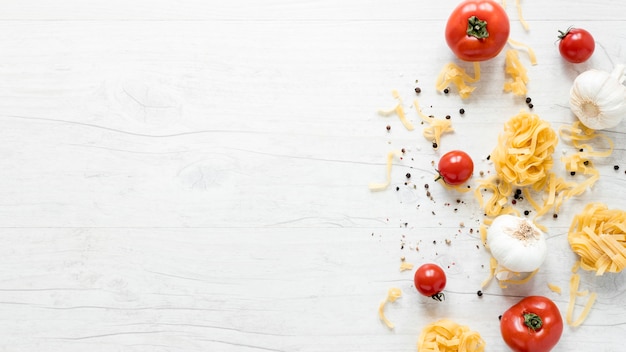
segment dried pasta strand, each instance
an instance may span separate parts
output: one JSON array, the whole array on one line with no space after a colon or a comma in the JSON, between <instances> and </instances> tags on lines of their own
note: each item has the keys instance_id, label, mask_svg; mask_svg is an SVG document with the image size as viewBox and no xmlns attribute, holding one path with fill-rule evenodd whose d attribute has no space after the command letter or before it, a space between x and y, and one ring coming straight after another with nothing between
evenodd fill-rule
<instances>
[{"instance_id":1,"label":"dried pasta strand","mask_svg":"<svg viewBox=\"0 0 626 352\"><path fill-rule=\"evenodd\" d=\"M528 91L527 86L526 86L529 80L526 69L519 59L517 51L513 49L508 49L505 54L505 73L510 75L511 79L505 81L503 88L504 92L510 92L518 96L526 96Z\"/></svg>"},{"instance_id":2,"label":"dried pasta strand","mask_svg":"<svg viewBox=\"0 0 626 352\"><path fill-rule=\"evenodd\" d=\"M570 279L570 294L568 306L566 313L566 321L570 326L575 327L581 325L587 317L596 299L597 295L595 292L591 293L579 317L574 320L574 313L576 298L581 292L578 289L580 281L580 275L573 273Z\"/></svg>"},{"instance_id":3,"label":"dried pasta strand","mask_svg":"<svg viewBox=\"0 0 626 352\"><path fill-rule=\"evenodd\" d=\"M391 183L391 175L393 160L394 156L398 153L394 152L389 152L387 156L386 163L386 181L383 183L370 183L368 186L371 191L381 191L386 189Z\"/></svg>"},{"instance_id":4,"label":"dried pasta strand","mask_svg":"<svg viewBox=\"0 0 626 352\"><path fill-rule=\"evenodd\" d=\"M435 143L433 149L439 149L440 143L441 135L445 133L450 133L454 131L451 124L450 120L444 119L439 119L432 117L426 116L421 110L419 103L416 98L414 101L414 106L418 114L424 122L428 123L428 127L424 128L423 132L423 136L428 140Z\"/></svg>"},{"instance_id":5,"label":"dried pasta strand","mask_svg":"<svg viewBox=\"0 0 626 352\"><path fill-rule=\"evenodd\" d=\"M459 95L462 99L468 98L475 89L476 87L467 85L467 83L476 83L480 78L480 65L477 61L473 63L474 73L474 77L469 76L463 68L453 63L448 63L442 70L436 80L436 90L443 91L446 87L447 89L451 83L457 88Z\"/></svg>"},{"instance_id":6,"label":"dried pasta strand","mask_svg":"<svg viewBox=\"0 0 626 352\"><path fill-rule=\"evenodd\" d=\"M384 312L385 307L387 302L394 302L402 296L402 291L398 288L391 287L388 291L387 295L384 301L379 305L378 314L381 321L390 329L392 329L396 326L390 321L389 321Z\"/></svg>"},{"instance_id":7,"label":"dried pasta strand","mask_svg":"<svg viewBox=\"0 0 626 352\"><path fill-rule=\"evenodd\" d=\"M379 110L378 113L382 116L389 116L395 113L399 118L402 123L406 129L410 131L414 129L414 126L410 123L406 117L403 106L402 100L397 90L392 90L392 96L398 101L396 105L391 109L387 110Z\"/></svg>"},{"instance_id":8,"label":"dried pasta strand","mask_svg":"<svg viewBox=\"0 0 626 352\"><path fill-rule=\"evenodd\" d=\"M547 284L549 289L554 292L560 295L562 292L562 290L560 286L554 284L548 283Z\"/></svg>"},{"instance_id":9,"label":"dried pasta strand","mask_svg":"<svg viewBox=\"0 0 626 352\"><path fill-rule=\"evenodd\" d=\"M525 20L522 13L522 8L520 2L520 0L515 0L515 4L517 9L518 15L519 20L523 27L526 31L529 31L529 26L527 22Z\"/></svg>"},{"instance_id":10,"label":"dried pasta strand","mask_svg":"<svg viewBox=\"0 0 626 352\"><path fill-rule=\"evenodd\" d=\"M507 41L509 45L523 48L528 54L529 56L530 62L533 66L537 64L537 61L536 56L533 49L529 46L523 43L514 40L509 38L508 41Z\"/></svg>"},{"instance_id":11,"label":"dried pasta strand","mask_svg":"<svg viewBox=\"0 0 626 352\"><path fill-rule=\"evenodd\" d=\"M412 263L404 262L402 262L400 266L400 271L403 271L412 270L414 266Z\"/></svg>"}]
</instances>

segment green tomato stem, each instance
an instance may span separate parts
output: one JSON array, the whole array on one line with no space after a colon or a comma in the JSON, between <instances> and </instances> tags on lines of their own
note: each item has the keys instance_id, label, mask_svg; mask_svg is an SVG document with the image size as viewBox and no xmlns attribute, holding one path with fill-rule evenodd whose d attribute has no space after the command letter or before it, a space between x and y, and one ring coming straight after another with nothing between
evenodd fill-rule
<instances>
[{"instance_id":1,"label":"green tomato stem","mask_svg":"<svg viewBox=\"0 0 626 352\"><path fill-rule=\"evenodd\" d=\"M543 323L541 317L534 313L524 313L523 315L524 319L524 323L530 330L535 331L541 328Z\"/></svg>"},{"instance_id":2,"label":"green tomato stem","mask_svg":"<svg viewBox=\"0 0 626 352\"><path fill-rule=\"evenodd\" d=\"M490 36L487 30L487 21L481 20L475 16L468 17L468 27L466 32L468 36L472 36L478 39L484 39Z\"/></svg>"}]
</instances>

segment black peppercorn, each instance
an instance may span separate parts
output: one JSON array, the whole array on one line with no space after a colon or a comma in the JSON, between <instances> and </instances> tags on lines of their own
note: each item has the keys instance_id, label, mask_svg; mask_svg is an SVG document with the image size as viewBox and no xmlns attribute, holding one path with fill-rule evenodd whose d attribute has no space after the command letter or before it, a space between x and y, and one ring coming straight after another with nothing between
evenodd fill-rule
<instances>
[{"instance_id":1,"label":"black peppercorn","mask_svg":"<svg viewBox=\"0 0 626 352\"><path fill-rule=\"evenodd\" d=\"M443 90L444 94L448 94L449 93L449 89L447 88L446 88Z\"/></svg>"},{"instance_id":2,"label":"black peppercorn","mask_svg":"<svg viewBox=\"0 0 626 352\"><path fill-rule=\"evenodd\" d=\"M529 97L527 97L525 101L527 104L531 103L532 99Z\"/></svg>"},{"instance_id":3,"label":"black peppercorn","mask_svg":"<svg viewBox=\"0 0 626 352\"><path fill-rule=\"evenodd\" d=\"M435 142L433 142L432 146L433 148L437 148L438 146L439 145Z\"/></svg>"},{"instance_id":4,"label":"black peppercorn","mask_svg":"<svg viewBox=\"0 0 626 352\"><path fill-rule=\"evenodd\" d=\"M535 106L531 103L527 105L529 106L528 107L531 109Z\"/></svg>"},{"instance_id":5,"label":"black peppercorn","mask_svg":"<svg viewBox=\"0 0 626 352\"><path fill-rule=\"evenodd\" d=\"M415 90L416 94L422 93L421 92L421 88L420 87L416 87Z\"/></svg>"},{"instance_id":6,"label":"black peppercorn","mask_svg":"<svg viewBox=\"0 0 626 352\"><path fill-rule=\"evenodd\" d=\"M391 130L391 126L389 125L387 125L386 128L387 131L390 131Z\"/></svg>"},{"instance_id":7,"label":"black peppercorn","mask_svg":"<svg viewBox=\"0 0 626 352\"><path fill-rule=\"evenodd\" d=\"M445 119L449 119L452 117L450 115L446 115L445 118Z\"/></svg>"},{"instance_id":8,"label":"black peppercorn","mask_svg":"<svg viewBox=\"0 0 626 352\"><path fill-rule=\"evenodd\" d=\"M576 174L573 170L571 173L570 171L570 175L573 176Z\"/></svg>"},{"instance_id":9,"label":"black peppercorn","mask_svg":"<svg viewBox=\"0 0 626 352\"><path fill-rule=\"evenodd\" d=\"M483 294L484 293L480 290L478 291L477 292L478 297L481 297Z\"/></svg>"},{"instance_id":10,"label":"black peppercorn","mask_svg":"<svg viewBox=\"0 0 626 352\"><path fill-rule=\"evenodd\" d=\"M553 218L555 219L558 218L558 214L554 213L556 214L553 214Z\"/></svg>"},{"instance_id":11,"label":"black peppercorn","mask_svg":"<svg viewBox=\"0 0 626 352\"><path fill-rule=\"evenodd\" d=\"M614 170L619 170L619 166L618 165L614 165Z\"/></svg>"},{"instance_id":12,"label":"black peppercorn","mask_svg":"<svg viewBox=\"0 0 626 352\"><path fill-rule=\"evenodd\" d=\"M464 114L465 112L465 111L462 107L459 111L460 114Z\"/></svg>"},{"instance_id":13,"label":"black peppercorn","mask_svg":"<svg viewBox=\"0 0 626 352\"><path fill-rule=\"evenodd\" d=\"M524 215L526 215L526 216L530 214L530 211L526 210L524 211Z\"/></svg>"},{"instance_id":14,"label":"black peppercorn","mask_svg":"<svg viewBox=\"0 0 626 352\"><path fill-rule=\"evenodd\" d=\"M406 176L406 178L411 178L411 174L409 173L407 173Z\"/></svg>"}]
</instances>

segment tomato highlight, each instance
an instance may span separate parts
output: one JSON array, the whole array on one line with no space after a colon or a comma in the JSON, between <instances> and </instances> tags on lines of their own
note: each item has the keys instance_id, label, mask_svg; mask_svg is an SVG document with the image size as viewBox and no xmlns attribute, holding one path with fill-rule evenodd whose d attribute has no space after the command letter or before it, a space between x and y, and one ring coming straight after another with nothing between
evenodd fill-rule
<instances>
[{"instance_id":1,"label":"tomato highlight","mask_svg":"<svg viewBox=\"0 0 626 352\"><path fill-rule=\"evenodd\" d=\"M501 333L504 341L514 352L548 352L557 344L562 334L563 328L563 321L558 308L554 302L548 298L541 296L528 296L509 308L502 316L500 322Z\"/></svg>"},{"instance_id":2,"label":"tomato highlight","mask_svg":"<svg viewBox=\"0 0 626 352\"><path fill-rule=\"evenodd\" d=\"M462 60L471 62L488 60L498 55L506 44L510 33L510 25L508 15L500 4L491 0L465 0L452 11L447 22L445 32L446 42L455 55Z\"/></svg>"}]
</instances>

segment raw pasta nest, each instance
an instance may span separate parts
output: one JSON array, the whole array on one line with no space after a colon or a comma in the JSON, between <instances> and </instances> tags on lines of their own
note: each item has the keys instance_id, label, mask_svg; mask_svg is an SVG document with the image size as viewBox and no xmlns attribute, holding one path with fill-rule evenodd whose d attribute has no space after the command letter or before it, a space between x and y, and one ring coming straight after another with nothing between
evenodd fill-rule
<instances>
[{"instance_id":1,"label":"raw pasta nest","mask_svg":"<svg viewBox=\"0 0 626 352\"><path fill-rule=\"evenodd\" d=\"M575 216L569 230L568 239L570 246L574 252L580 256L580 264L583 269L591 271L596 271L596 275L601 275L606 272L617 273L622 271L626 266L626 211L610 209L603 203L589 203L581 213Z\"/></svg>"},{"instance_id":2,"label":"raw pasta nest","mask_svg":"<svg viewBox=\"0 0 626 352\"><path fill-rule=\"evenodd\" d=\"M542 189L546 182L550 171L554 163L552 155L558 142L557 134L550 126L548 122L541 119L536 115L524 111L511 118L504 126L504 131L499 137L499 147L494 150L491 155L497 173L506 183L519 187L532 185L534 189Z\"/></svg>"},{"instance_id":3,"label":"raw pasta nest","mask_svg":"<svg viewBox=\"0 0 626 352\"><path fill-rule=\"evenodd\" d=\"M425 327L421 332L418 341L418 352L425 352L436 351L441 352L483 352L486 344L478 332L472 331L467 326L463 326L447 319L441 319Z\"/></svg>"}]
</instances>

